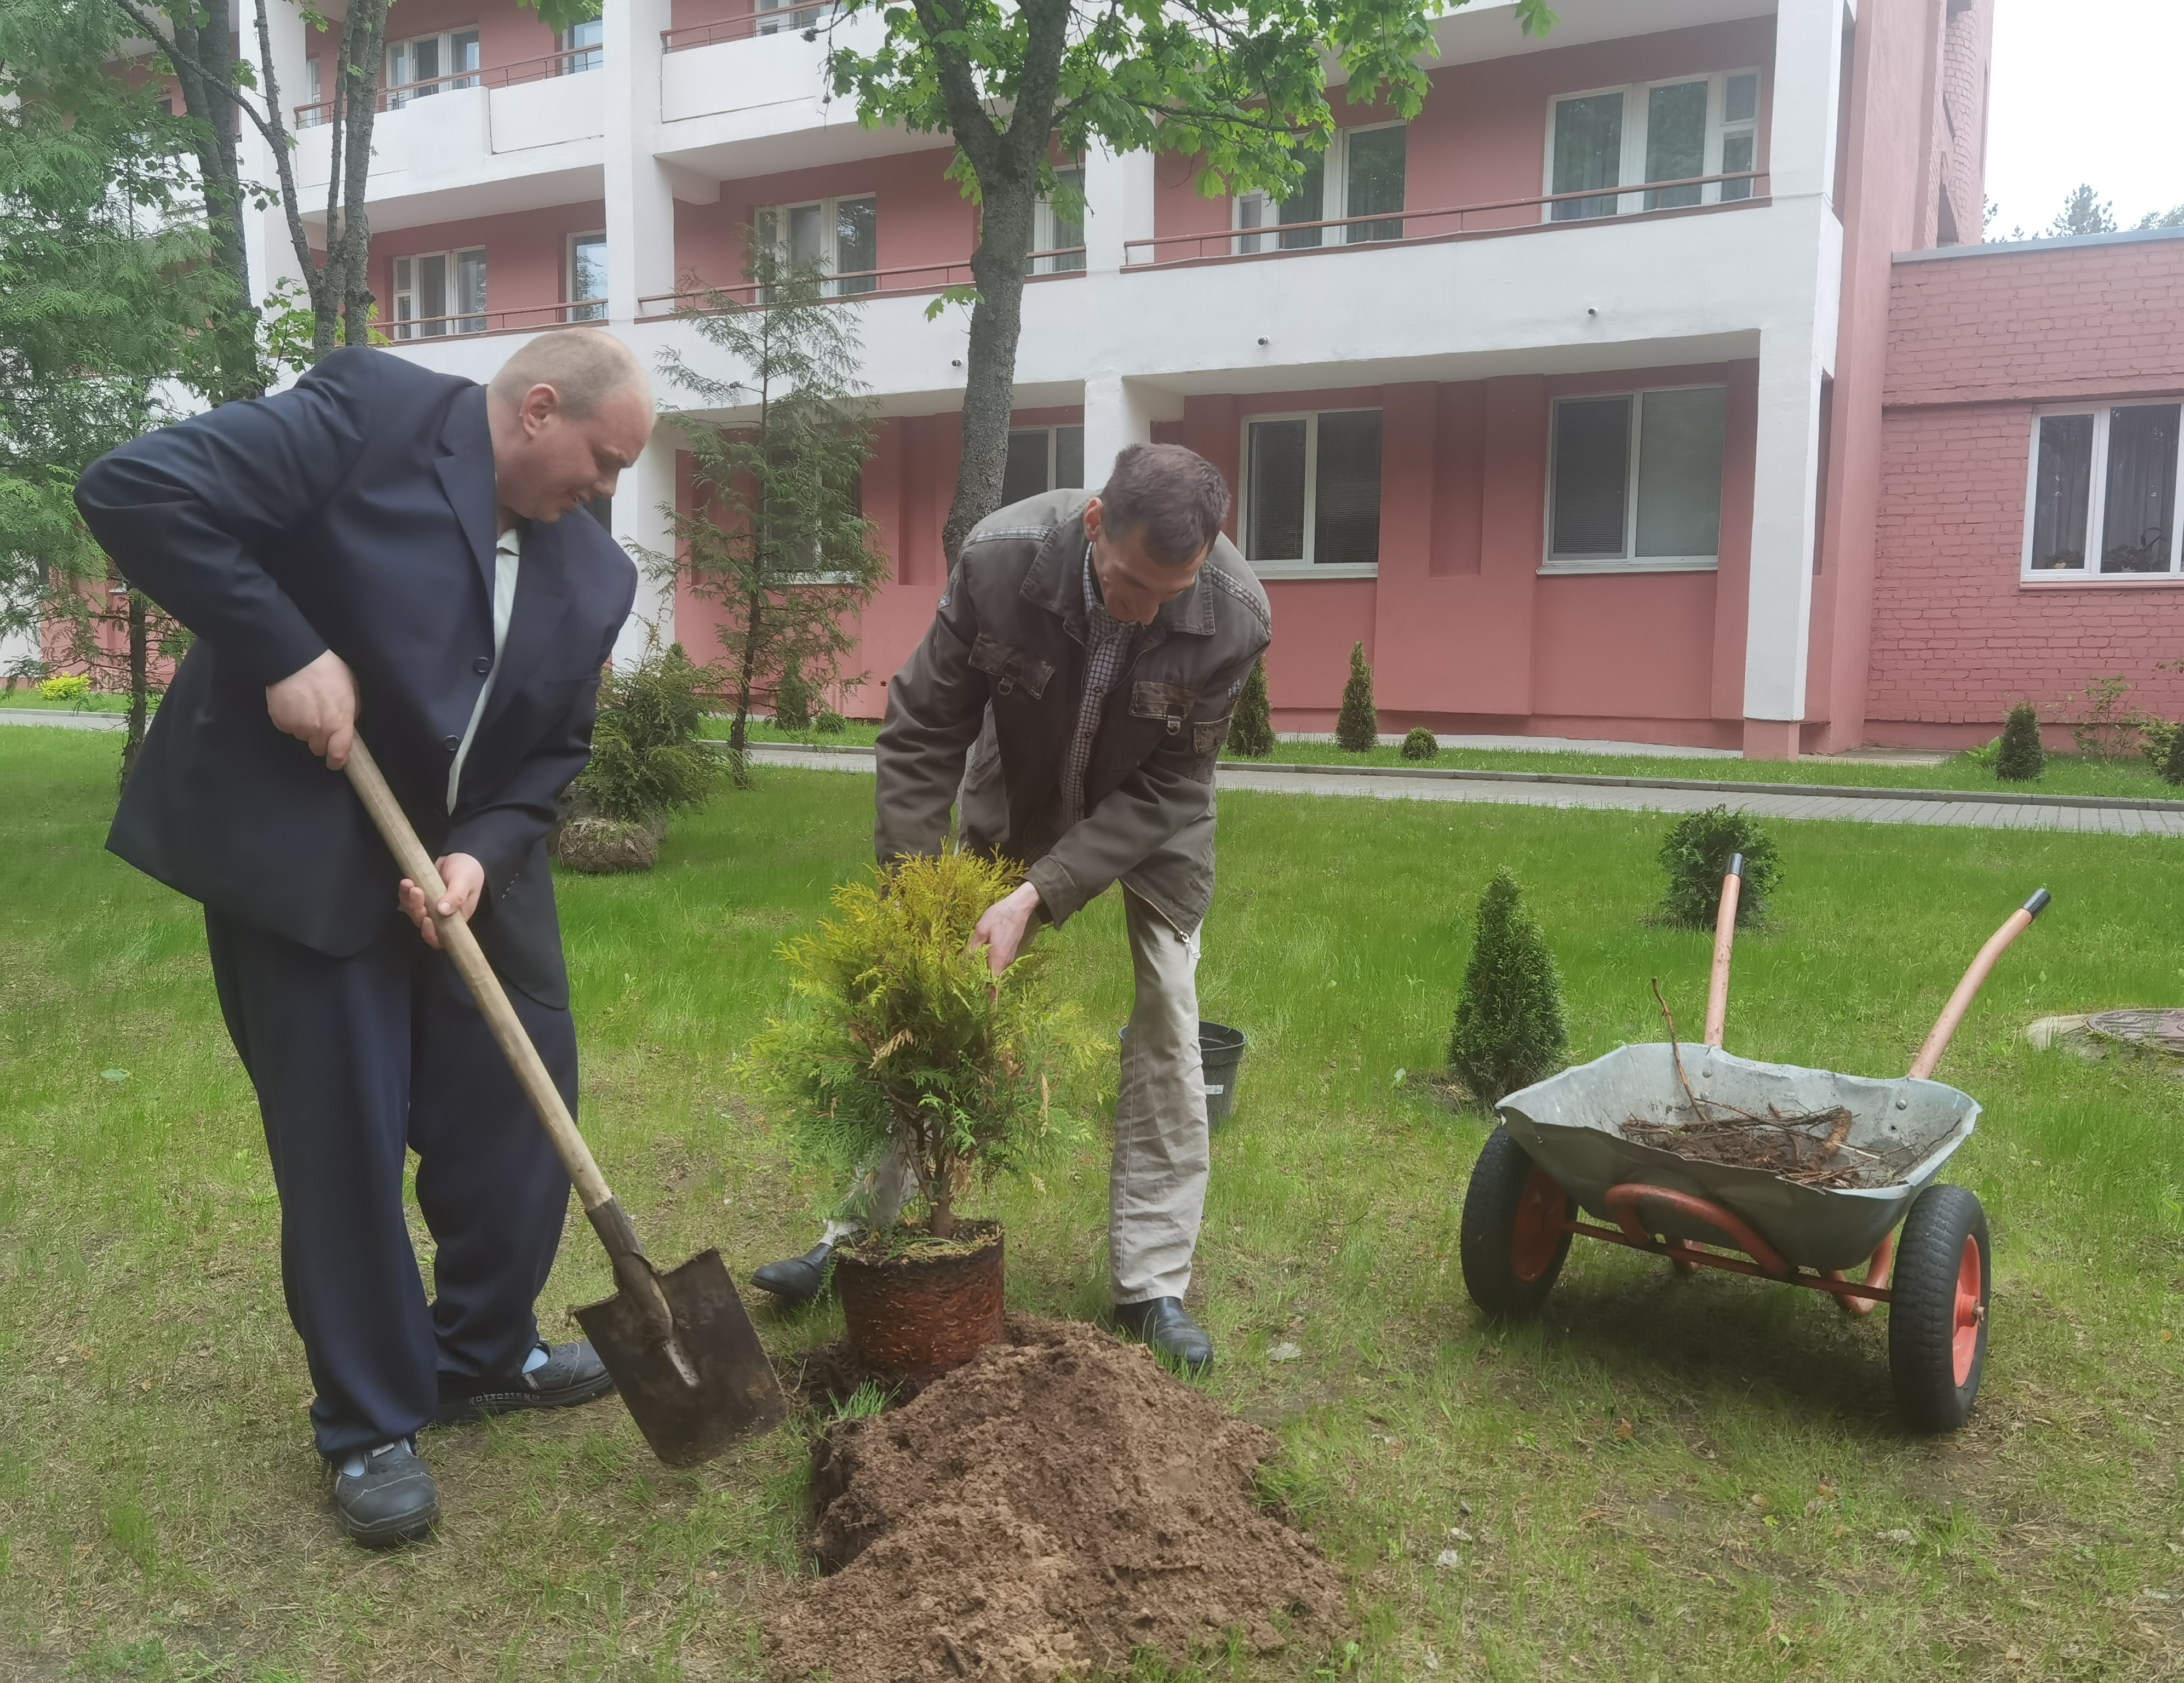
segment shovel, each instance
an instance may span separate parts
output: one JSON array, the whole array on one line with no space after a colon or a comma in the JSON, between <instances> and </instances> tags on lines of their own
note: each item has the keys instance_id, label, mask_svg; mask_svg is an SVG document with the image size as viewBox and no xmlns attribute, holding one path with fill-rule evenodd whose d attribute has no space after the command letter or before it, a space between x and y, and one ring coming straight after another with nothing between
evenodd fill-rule
<instances>
[{"instance_id":1,"label":"shovel","mask_svg":"<svg viewBox=\"0 0 2184 1683\"><path fill-rule=\"evenodd\" d=\"M628 1218L610 1190L466 922L432 911L439 939L485 1018L553 1145L613 1266L616 1293L574 1312L655 1455L671 1467L697 1464L720 1453L736 1438L771 1429L784 1418L785 1403L778 1382L716 1249L709 1249L665 1274L649 1262ZM446 890L437 872L362 740L357 738L345 763L348 776L403 873L426 891L428 907L436 906Z\"/></svg>"}]
</instances>

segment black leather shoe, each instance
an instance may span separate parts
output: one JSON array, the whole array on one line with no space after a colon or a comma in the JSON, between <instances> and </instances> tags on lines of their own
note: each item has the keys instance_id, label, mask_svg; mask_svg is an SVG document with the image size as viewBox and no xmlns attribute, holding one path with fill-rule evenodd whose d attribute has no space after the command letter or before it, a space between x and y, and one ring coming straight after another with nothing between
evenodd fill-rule
<instances>
[{"instance_id":1,"label":"black leather shoe","mask_svg":"<svg viewBox=\"0 0 2184 1683\"><path fill-rule=\"evenodd\" d=\"M489 1379L466 1379L441 1375L435 1424L448 1425L475 1422L492 1415L522 1410L577 1406L596 1399L615 1388L613 1379L588 1341L581 1340L547 1348L547 1363L530 1372Z\"/></svg>"},{"instance_id":2,"label":"black leather shoe","mask_svg":"<svg viewBox=\"0 0 2184 1683\"><path fill-rule=\"evenodd\" d=\"M820 1294L827 1277L827 1266L833 1246L824 1240L803 1256L764 1265L754 1271L752 1283L772 1295L783 1307L798 1308L814 1301Z\"/></svg>"},{"instance_id":3,"label":"black leather shoe","mask_svg":"<svg viewBox=\"0 0 2184 1683\"><path fill-rule=\"evenodd\" d=\"M338 1521L345 1535L365 1547L382 1548L425 1538L437 1521L440 1511L433 1480L409 1441L404 1440L384 1446L365 1456L361 1473L353 1476L336 1466L333 1499Z\"/></svg>"},{"instance_id":4,"label":"black leather shoe","mask_svg":"<svg viewBox=\"0 0 2184 1683\"><path fill-rule=\"evenodd\" d=\"M1213 1348L1210 1338L1187 1314L1179 1298L1166 1296L1132 1304L1114 1306L1113 1315L1118 1328L1145 1342L1158 1358L1195 1376L1206 1373L1213 1363Z\"/></svg>"}]
</instances>

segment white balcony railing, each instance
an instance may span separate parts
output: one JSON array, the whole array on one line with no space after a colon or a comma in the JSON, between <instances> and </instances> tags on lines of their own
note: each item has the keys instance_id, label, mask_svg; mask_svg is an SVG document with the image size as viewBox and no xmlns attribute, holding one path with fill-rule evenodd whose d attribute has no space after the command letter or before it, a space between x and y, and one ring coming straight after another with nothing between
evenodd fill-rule
<instances>
[{"instance_id":1,"label":"white balcony railing","mask_svg":"<svg viewBox=\"0 0 2184 1683\"><path fill-rule=\"evenodd\" d=\"M500 66L461 71L410 82L380 86L376 96L375 110L382 114L443 92L479 87L496 88L582 73L599 68L603 61L603 47L591 46L571 48ZM298 130L318 127L330 120L334 102L330 99L295 106L294 124Z\"/></svg>"}]
</instances>

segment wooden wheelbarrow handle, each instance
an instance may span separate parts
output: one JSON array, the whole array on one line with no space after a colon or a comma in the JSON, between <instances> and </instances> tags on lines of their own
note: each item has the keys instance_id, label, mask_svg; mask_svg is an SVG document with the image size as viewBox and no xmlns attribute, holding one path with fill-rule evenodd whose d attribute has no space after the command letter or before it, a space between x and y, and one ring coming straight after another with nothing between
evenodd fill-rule
<instances>
[{"instance_id":1,"label":"wooden wheelbarrow handle","mask_svg":"<svg viewBox=\"0 0 2184 1683\"><path fill-rule=\"evenodd\" d=\"M361 738L356 737L345 765L346 774L404 875L422 888L441 945L471 995L576 1190L580 1203L612 1260L617 1283L649 1309L664 1340L670 1318L668 1307L631 1223L610 1189L560 1094L467 922L460 916L442 916L436 908L447 890L439 873Z\"/></svg>"},{"instance_id":2,"label":"wooden wheelbarrow handle","mask_svg":"<svg viewBox=\"0 0 2184 1683\"><path fill-rule=\"evenodd\" d=\"M1733 854L1725 875L1718 912L1713 953L1702 1044L1715 1050L1723 1046L1735 926L1741 897L1743 855Z\"/></svg>"},{"instance_id":3,"label":"wooden wheelbarrow handle","mask_svg":"<svg viewBox=\"0 0 2184 1683\"><path fill-rule=\"evenodd\" d=\"M2050 902L2051 895L2044 888L2036 891L2003 925L1980 950L1954 989L1908 1072L1911 1079L1929 1079L1981 989L1999 958Z\"/></svg>"}]
</instances>

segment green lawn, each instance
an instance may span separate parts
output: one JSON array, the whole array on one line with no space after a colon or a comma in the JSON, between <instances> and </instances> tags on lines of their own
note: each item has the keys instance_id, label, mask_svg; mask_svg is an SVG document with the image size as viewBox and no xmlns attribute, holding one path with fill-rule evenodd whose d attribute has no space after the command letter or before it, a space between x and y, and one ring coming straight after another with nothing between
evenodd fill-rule
<instances>
[{"instance_id":1,"label":"green lawn","mask_svg":"<svg viewBox=\"0 0 2184 1683\"><path fill-rule=\"evenodd\" d=\"M129 711L130 699L126 694L93 691L75 702L57 701L41 697L35 684L0 688L0 708L56 711L82 711L125 714ZM152 696L152 706L156 710L159 697Z\"/></svg>"},{"instance_id":2,"label":"green lawn","mask_svg":"<svg viewBox=\"0 0 2184 1683\"><path fill-rule=\"evenodd\" d=\"M1581 1246L1539 1327L1482 1325L1455 1262L1458 1204L1485 1124L1440 1108L1418 1079L1439 1064L1477 893L1496 863L1518 871L1564 970L1577 1056L1657 1034L1647 977L1696 1023L1708 939L1650 927L1658 816L1224 796L1223 877L1201 972L1206 1012L1251 1033L1237 1116L1218 1137L1197 1286L1222 1355L1212 1391L1284 1439L1270 1482L1351 1580L1359 1651L1213 1664L1210 1678L2085 1678L2174 1675L2184 1643L2176 1329L2184 1313L2184 1087L2162 1069L2034 1052L2018 1031L2046 1012L2178 999L2184 876L2154 839L1819 824L1779 827L1786 881L1771 927L1740 947L1729 1035L1734 1050L1880 1073L1901 1069L1979 941L2036 885L2056 904L2008 959L1942 1070L1987 1106L1953 1173L1988 1202L1999 1277L1986 1392L1970 1429L1940 1442L1907 1439L1890 1412L1884 1314L1853 1324L1814 1296ZM753 1592L799 1563L805 1444L791 1429L694 1473L661 1469L615 1406L427 1437L449 1519L431 1546L373 1558L336 1535L304 1425L308 1384L277 1288L276 1206L249 1094L217 1023L195 910L102 854L113 744L58 731L0 734L0 848L12 862L0 938L0 1676L31 1678L754 1679ZM736 1051L781 989L772 951L866 855L871 784L861 777L760 770L759 787L676 828L652 878L565 881L562 900L584 1052L584 1122L610 1178L660 1257L719 1243L738 1271L808 1241L819 1187L738 1087ZM1044 1313L1090 1314L1104 1295L1102 1152L994 1202L1011 1226L1011 1302ZM1126 1009L1127 957L1112 895L1055 938L1061 982L1103 1023ZM607 1290L597 1250L573 1221L548 1309ZM836 1335L830 1312L763 1328L782 1350Z\"/></svg>"}]
</instances>

